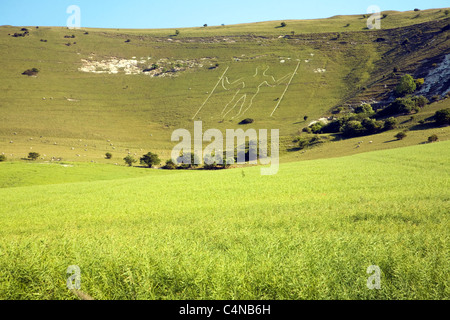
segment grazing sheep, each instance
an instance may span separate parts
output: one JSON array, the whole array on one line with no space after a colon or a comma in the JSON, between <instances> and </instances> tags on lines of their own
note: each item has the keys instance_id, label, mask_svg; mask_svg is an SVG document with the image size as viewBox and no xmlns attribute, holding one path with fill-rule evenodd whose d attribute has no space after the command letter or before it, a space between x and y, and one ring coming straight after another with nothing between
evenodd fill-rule
<instances>
[{"instance_id":1,"label":"grazing sheep","mask_svg":"<svg viewBox=\"0 0 450 320\"><path fill-rule=\"evenodd\" d=\"M14 141L10 141L10 144L14 143L12 142Z\"/></svg>"},{"instance_id":2,"label":"grazing sheep","mask_svg":"<svg viewBox=\"0 0 450 320\"><path fill-rule=\"evenodd\" d=\"M369 141L370 144L374 143L372 142L374 141Z\"/></svg>"},{"instance_id":3,"label":"grazing sheep","mask_svg":"<svg viewBox=\"0 0 450 320\"><path fill-rule=\"evenodd\" d=\"M17 135L17 132L14 132L14 135Z\"/></svg>"},{"instance_id":4,"label":"grazing sheep","mask_svg":"<svg viewBox=\"0 0 450 320\"><path fill-rule=\"evenodd\" d=\"M115 150L117 148L114 147L111 149Z\"/></svg>"},{"instance_id":5,"label":"grazing sheep","mask_svg":"<svg viewBox=\"0 0 450 320\"><path fill-rule=\"evenodd\" d=\"M72 146L71 150L75 150L74 146L73 148Z\"/></svg>"}]
</instances>

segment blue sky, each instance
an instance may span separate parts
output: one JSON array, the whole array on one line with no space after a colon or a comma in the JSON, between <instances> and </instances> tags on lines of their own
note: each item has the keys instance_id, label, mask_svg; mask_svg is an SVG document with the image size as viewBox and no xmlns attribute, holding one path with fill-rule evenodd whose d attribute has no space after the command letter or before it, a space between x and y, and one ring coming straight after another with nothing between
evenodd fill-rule
<instances>
[{"instance_id":1,"label":"blue sky","mask_svg":"<svg viewBox=\"0 0 450 320\"><path fill-rule=\"evenodd\" d=\"M65 10L71 5L78 5L81 10L81 27L126 28L176 28L201 26L205 23L209 25L231 24L275 20L324 18L340 14L359 14L366 13L366 9L371 5L377 5L383 10L393 10L404 11L416 8L424 9L449 7L449 0L354 0L344 1L322 0L305 1L299 0L173 0L166 1L144 0L112 0L106 1L90 0L0 0L0 25L31 26L66 26L68 15Z\"/></svg>"}]
</instances>

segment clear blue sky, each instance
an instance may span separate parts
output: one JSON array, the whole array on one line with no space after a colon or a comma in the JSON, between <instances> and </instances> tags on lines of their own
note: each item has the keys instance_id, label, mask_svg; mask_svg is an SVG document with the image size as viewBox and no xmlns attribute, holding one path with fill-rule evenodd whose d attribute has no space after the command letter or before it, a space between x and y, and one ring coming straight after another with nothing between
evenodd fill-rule
<instances>
[{"instance_id":1,"label":"clear blue sky","mask_svg":"<svg viewBox=\"0 0 450 320\"><path fill-rule=\"evenodd\" d=\"M337 1L329 0L312 0L308 1L296 0L174 0L167 1L157 0L68 0L0 0L0 25L29 26L66 26L66 21L69 16L66 12L67 7L71 5L78 5L81 10L81 27L124 28L176 28L201 26L205 23L209 25L231 24L275 20L327 18L334 15L347 14L359 14L366 13L366 9L371 5L378 5L382 11L389 10L407 11L416 8L424 9L449 7L449 0L360 0Z\"/></svg>"}]
</instances>

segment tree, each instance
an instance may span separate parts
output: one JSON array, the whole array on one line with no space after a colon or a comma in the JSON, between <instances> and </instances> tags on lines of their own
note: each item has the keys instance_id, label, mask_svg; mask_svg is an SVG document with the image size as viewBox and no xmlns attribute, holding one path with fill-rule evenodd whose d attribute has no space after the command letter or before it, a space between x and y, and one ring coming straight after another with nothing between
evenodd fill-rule
<instances>
[{"instance_id":1,"label":"tree","mask_svg":"<svg viewBox=\"0 0 450 320\"><path fill-rule=\"evenodd\" d=\"M28 155L28 159L32 160L34 161L40 157L40 154L35 152L30 152Z\"/></svg>"},{"instance_id":2,"label":"tree","mask_svg":"<svg viewBox=\"0 0 450 320\"><path fill-rule=\"evenodd\" d=\"M151 152L149 152L141 158L140 159L140 163L143 164L147 165L150 169L151 168L156 165L158 165L162 162L161 161L158 156L158 155Z\"/></svg>"},{"instance_id":3,"label":"tree","mask_svg":"<svg viewBox=\"0 0 450 320\"><path fill-rule=\"evenodd\" d=\"M450 124L450 108L446 108L448 109L443 109L436 112L434 116L435 120L438 125L441 125Z\"/></svg>"},{"instance_id":4,"label":"tree","mask_svg":"<svg viewBox=\"0 0 450 320\"><path fill-rule=\"evenodd\" d=\"M412 99L418 107L423 108L427 103L428 105L429 101L425 96L421 95L422 96L414 96Z\"/></svg>"},{"instance_id":5,"label":"tree","mask_svg":"<svg viewBox=\"0 0 450 320\"><path fill-rule=\"evenodd\" d=\"M206 28L206 27L209 25L205 24L202 26Z\"/></svg>"},{"instance_id":6,"label":"tree","mask_svg":"<svg viewBox=\"0 0 450 320\"><path fill-rule=\"evenodd\" d=\"M386 120L385 121L384 125L383 130L391 130L395 128L397 124L397 120L393 117L391 117Z\"/></svg>"},{"instance_id":7,"label":"tree","mask_svg":"<svg viewBox=\"0 0 450 320\"><path fill-rule=\"evenodd\" d=\"M402 140L408 135L403 131L398 133L394 136L394 137L398 139L398 140Z\"/></svg>"},{"instance_id":8,"label":"tree","mask_svg":"<svg viewBox=\"0 0 450 320\"><path fill-rule=\"evenodd\" d=\"M176 29L175 34L177 37L180 33L180 31L178 30L177 31Z\"/></svg>"},{"instance_id":9,"label":"tree","mask_svg":"<svg viewBox=\"0 0 450 320\"><path fill-rule=\"evenodd\" d=\"M288 25L284 22L282 22L281 24L281 28L282 26L283 28L287 26Z\"/></svg>"},{"instance_id":10,"label":"tree","mask_svg":"<svg viewBox=\"0 0 450 320\"><path fill-rule=\"evenodd\" d=\"M2 154L1 156L0 154L0 162L3 162L7 160L6 156Z\"/></svg>"},{"instance_id":11,"label":"tree","mask_svg":"<svg viewBox=\"0 0 450 320\"><path fill-rule=\"evenodd\" d=\"M399 96L404 96L405 94L409 94L413 93L416 89L417 87L415 82L412 76L408 74L407 74L402 77L401 77L400 81L395 90L396 94Z\"/></svg>"},{"instance_id":12,"label":"tree","mask_svg":"<svg viewBox=\"0 0 450 320\"><path fill-rule=\"evenodd\" d=\"M417 88L419 88L424 84L425 80L424 78L417 78L419 79L415 79L415 83Z\"/></svg>"},{"instance_id":13,"label":"tree","mask_svg":"<svg viewBox=\"0 0 450 320\"><path fill-rule=\"evenodd\" d=\"M108 159L112 159L112 154L108 152L105 154L105 158Z\"/></svg>"},{"instance_id":14,"label":"tree","mask_svg":"<svg viewBox=\"0 0 450 320\"><path fill-rule=\"evenodd\" d=\"M170 159L171 160L167 160L165 166L161 168L168 170L173 170L177 169L177 165Z\"/></svg>"},{"instance_id":15,"label":"tree","mask_svg":"<svg viewBox=\"0 0 450 320\"><path fill-rule=\"evenodd\" d=\"M383 128L384 123L381 121L377 121L374 119L367 118L362 121L362 124L366 130L368 134L375 134L380 132Z\"/></svg>"},{"instance_id":16,"label":"tree","mask_svg":"<svg viewBox=\"0 0 450 320\"><path fill-rule=\"evenodd\" d=\"M428 142L430 143L435 142L439 139L437 135L435 134L431 135L433 136L428 137Z\"/></svg>"},{"instance_id":17,"label":"tree","mask_svg":"<svg viewBox=\"0 0 450 320\"><path fill-rule=\"evenodd\" d=\"M409 113L413 110L416 105L415 100L414 102L411 98L407 97L408 98L398 98L387 107L379 112L378 114L382 116L386 116L398 114L403 113Z\"/></svg>"},{"instance_id":18,"label":"tree","mask_svg":"<svg viewBox=\"0 0 450 320\"><path fill-rule=\"evenodd\" d=\"M309 117L308 116L304 116L304 121L307 121Z\"/></svg>"},{"instance_id":19,"label":"tree","mask_svg":"<svg viewBox=\"0 0 450 320\"><path fill-rule=\"evenodd\" d=\"M349 137L354 137L359 136L364 134L365 129L360 121L352 120L350 121L349 121L343 126L343 130L342 131L344 136Z\"/></svg>"},{"instance_id":20,"label":"tree","mask_svg":"<svg viewBox=\"0 0 450 320\"><path fill-rule=\"evenodd\" d=\"M135 163L138 161L133 157L129 155L127 156L123 159L128 166L130 167Z\"/></svg>"},{"instance_id":21,"label":"tree","mask_svg":"<svg viewBox=\"0 0 450 320\"><path fill-rule=\"evenodd\" d=\"M363 104L355 108L355 113L359 114L360 113L369 114L373 114L374 112L372 106L369 104Z\"/></svg>"}]
</instances>

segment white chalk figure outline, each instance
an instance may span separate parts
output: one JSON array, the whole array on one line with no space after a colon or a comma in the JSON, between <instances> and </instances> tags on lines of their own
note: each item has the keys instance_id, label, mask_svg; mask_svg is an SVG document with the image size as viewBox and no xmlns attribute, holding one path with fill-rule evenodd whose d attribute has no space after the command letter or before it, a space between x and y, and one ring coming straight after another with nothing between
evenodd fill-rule
<instances>
[{"instance_id":1,"label":"white chalk figure outline","mask_svg":"<svg viewBox=\"0 0 450 320\"><path fill-rule=\"evenodd\" d=\"M284 91L275 108L270 116L274 114L282 101L295 75L296 75L300 65L300 59L294 72L286 75L277 80L272 76L266 74L270 67L267 67L262 74L263 77L269 78L269 80L264 80L257 86L256 91L252 96L247 106L245 107L249 93L242 93L240 97L241 90L246 88L245 77L234 81L230 82L229 78L225 76L229 69L228 66L225 71L219 79L214 88L203 103L192 119L194 120L209 100L221 83L224 90L229 91L233 88L237 88L237 90L230 101L226 104L221 113L221 117L224 119L227 115L238 107L240 107L238 111L231 119L235 118L246 113L253 105L253 102L260 92L262 86L275 87L279 85L290 77L290 79ZM259 67L257 67L253 78L257 78L259 71Z\"/></svg>"}]
</instances>

